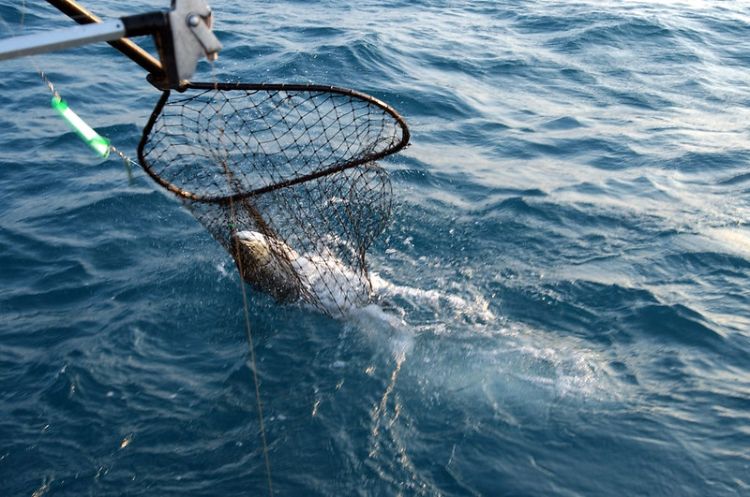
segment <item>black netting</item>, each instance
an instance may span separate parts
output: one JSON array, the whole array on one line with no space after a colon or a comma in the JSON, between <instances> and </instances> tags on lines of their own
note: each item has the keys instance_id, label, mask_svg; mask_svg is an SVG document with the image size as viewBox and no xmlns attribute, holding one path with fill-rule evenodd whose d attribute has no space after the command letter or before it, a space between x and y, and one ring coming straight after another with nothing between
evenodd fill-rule
<instances>
[{"instance_id":1,"label":"black netting","mask_svg":"<svg viewBox=\"0 0 750 497\"><path fill-rule=\"evenodd\" d=\"M303 300L332 315L367 301L371 289L364 254L376 236L383 231L390 215L391 189L387 174L373 162L404 147L408 140L407 126L395 111L371 97L348 90L320 86L191 84L185 93L164 92L145 129L138 153L142 166L157 182L182 198L190 210L235 259L244 279L281 301Z\"/></svg>"}]
</instances>

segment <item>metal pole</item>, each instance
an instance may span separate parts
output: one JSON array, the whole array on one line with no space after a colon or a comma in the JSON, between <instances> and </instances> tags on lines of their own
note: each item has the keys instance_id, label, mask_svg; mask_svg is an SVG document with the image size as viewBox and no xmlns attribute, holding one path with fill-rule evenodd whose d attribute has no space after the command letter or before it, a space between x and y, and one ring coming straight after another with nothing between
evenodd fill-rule
<instances>
[{"instance_id":1,"label":"metal pole","mask_svg":"<svg viewBox=\"0 0 750 497\"><path fill-rule=\"evenodd\" d=\"M124 23L120 19L92 25L78 26L50 31L38 34L16 37L0 41L0 60L4 60L22 56L33 55L103 41L116 40L123 37L126 31Z\"/></svg>"},{"instance_id":2,"label":"metal pole","mask_svg":"<svg viewBox=\"0 0 750 497\"><path fill-rule=\"evenodd\" d=\"M155 58L132 41L126 38L107 42L112 46L128 57L154 76L157 80L166 76L162 65L159 60ZM101 19L73 0L47 0L47 2L80 24L102 23Z\"/></svg>"}]
</instances>

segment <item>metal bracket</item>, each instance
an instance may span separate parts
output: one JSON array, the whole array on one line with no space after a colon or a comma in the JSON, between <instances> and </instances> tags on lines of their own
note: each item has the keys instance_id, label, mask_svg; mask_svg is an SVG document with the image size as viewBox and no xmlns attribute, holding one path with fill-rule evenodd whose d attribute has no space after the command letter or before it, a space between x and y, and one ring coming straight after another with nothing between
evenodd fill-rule
<instances>
[{"instance_id":1,"label":"metal bracket","mask_svg":"<svg viewBox=\"0 0 750 497\"><path fill-rule=\"evenodd\" d=\"M173 0L172 9L169 14L170 26L174 51L171 61L174 65L175 75L178 83L189 80L196 68L199 59L204 56L211 61L217 60L218 53L223 47L212 31L213 18L211 8L202 0ZM171 87L175 82L171 81Z\"/></svg>"},{"instance_id":2,"label":"metal bracket","mask_svg":"<svg viewBox=\"0 0 750 497\"><path fill-rule=\"evenodd\" d=\"M125 37L148 35L154 36L164 70L159 69L159 74L151 73L149 80L159 87L181 88L191 78L201 57L205 56L212 61L216 59L222 46L211 30L213 22L211 8L202 0L172 0L172 9L125 17L121 19L51 31L43 33L0 40L0 60L36 54L103 41L115 41ZM139 54L139 61L144 56ZM148 66L154 66L155 61Z\"/></svg>"}]
</instances>

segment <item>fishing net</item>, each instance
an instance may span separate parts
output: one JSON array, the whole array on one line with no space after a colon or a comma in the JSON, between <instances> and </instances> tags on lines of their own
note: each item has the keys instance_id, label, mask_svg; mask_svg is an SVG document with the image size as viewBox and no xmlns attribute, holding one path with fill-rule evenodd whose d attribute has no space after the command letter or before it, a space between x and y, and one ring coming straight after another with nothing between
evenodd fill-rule
<instances>
[{"instance_id":1,"label":"fishing net","mask_svg":"<svg viewBox=\"0 0 750 497\"><path fill-rule=\"evenodd\" d=\"M303 301L331 315L342 314L349 308L367 303L372 288L366 265L366 251L388 223L391 206L391 188L387 173L374 162L405 147L410 136L404 120L391 108L376 99L351 90L314 85L230 84L192 83L181 93L164 92L146 125L138 151L140 164L155 181L181 198L193 214L232 255L244 280L281 301Z\"/></svg>"}]
</instances>

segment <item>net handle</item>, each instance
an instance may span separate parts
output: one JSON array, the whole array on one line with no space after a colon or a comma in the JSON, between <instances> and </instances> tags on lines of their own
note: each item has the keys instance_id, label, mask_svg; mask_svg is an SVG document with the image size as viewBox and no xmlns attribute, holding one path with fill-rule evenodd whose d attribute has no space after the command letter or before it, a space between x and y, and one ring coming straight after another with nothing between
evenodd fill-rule
<instances>
[{"instance_id":1,"label":"net handle","mask_svg":"<svg viewBox=\"0 0 750 497\"><path fill-rule=\"evenodd\" d=\"M164 78L165 74L162 64L154 57L128 38L122 38L118 40L107 42L113 47L142 67L156 78ZM103 22L100 18L84 7L73 0L47 0L47 2L72 19L79 24L90 24Z\"/></svg>"},{"instance_id":2,"label":"net handle","mask_svg":"<svg viewBox=\"0 0 750 497\"><path fill-rule=\"evenodd\" d=\"M361 158L335 165L319 171L246 192L241 192L225 196L202 196L183 189L165 180L153 171L145 157L145 146L149 135L170 95L170 90L164 90L145 127L137 150L139 162L148 175L162 187L183 198L194 201L210 203L225 204L288 187L380 159L401 150L407 146L410 138L410 133L405 121L394 108L372 96L350 89L327 85L271 83L215 83L189 82L179 90L183 91L191 89L202 90L230 91L234 90L247 91L303 91L338 94L357 98L372 104L378 107L394 118L401 130L401 139L397 144L377 153L366 155Z\"/></svg>"}]
</instances>

